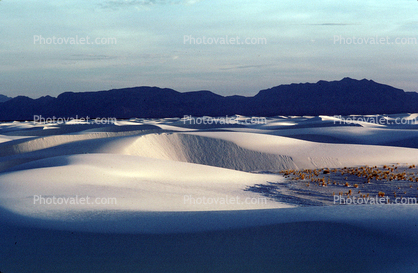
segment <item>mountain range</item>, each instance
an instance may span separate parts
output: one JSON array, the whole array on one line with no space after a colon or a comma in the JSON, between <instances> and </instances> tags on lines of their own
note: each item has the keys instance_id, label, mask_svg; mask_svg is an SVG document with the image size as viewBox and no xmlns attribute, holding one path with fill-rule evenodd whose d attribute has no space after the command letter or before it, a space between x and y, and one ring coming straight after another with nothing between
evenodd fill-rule
<instances>
[{"instance_id":1,"label":"mountain range","mask_svg":"<svg viewBox=\"0 0 418 273\"><path fill-rule=\"evenodd\" d=\"M35 99L24 96L9 98L0 94L0 120L4 121L19 120L33 120L34 116L70 118L79 117L113 117L121 119L134 117L151 118L194 116L222 116L238 114L249 116L306 115L389 114L411 112L418 112L418 92L406 92L400 89L365 79L359 80L347 78L337 81L319 81L315 83L306 83L282 85L259 91L255 96L248 97L242 96L222 96L209 91L178 92L172 89L146 86L90 92L65 92L56 97L46 96Z\"/></svg>"}]
</instances>

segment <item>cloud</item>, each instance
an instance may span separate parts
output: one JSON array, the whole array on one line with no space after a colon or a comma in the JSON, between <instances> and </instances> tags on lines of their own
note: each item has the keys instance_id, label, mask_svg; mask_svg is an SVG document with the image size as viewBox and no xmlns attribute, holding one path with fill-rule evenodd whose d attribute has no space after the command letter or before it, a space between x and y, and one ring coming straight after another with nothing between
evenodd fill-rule
<instances>
[{"instance_id":1,"label":"cloud","mask_svg":"<svg viewBox=\"0 0 418 273\"><path fill-rule=\"evenodd\" d=\"M243 69L260 68L265 68L270 67L273 65L265 64L262 64L258 65L242 65L230 66L219 68L219 70L234 70Z\"/></svg>"},{"instance_id":2,"label":"cloud","mask_svg":"<svg viewBox=\"0 0 418 273\"><path fill-rule=\"evenodd\" d=\"M308 25L323 26L347 26L358 25L356 24L340 23L320 23L316 24L306 24Z\"/></svg>"},{"instance_id":3,"label":"cloud","mask_svg":"<svg viewBox=\"0 0 418 273\"><path fill-rule=\"evenodd\" d=\"M81 60L85 61L92 60L105 60L114 59L118 57L105 55L89 54L71 54L68 59L71 60Z\"/></svg>"},{"instance_id":4,"label":"cloud","mask_svg":"<svg viewBox=\"0 0 418 273\"><path fill-rule=\"evenodd\" d=\"M110 0L112 1L107 1L103 4L101 4L102 9L103 8L112 9L117 9L131 7L147 7L155 5L180 5L178 4L187 5L193 5L203 0Z\"/></svg>"}]
</instances>

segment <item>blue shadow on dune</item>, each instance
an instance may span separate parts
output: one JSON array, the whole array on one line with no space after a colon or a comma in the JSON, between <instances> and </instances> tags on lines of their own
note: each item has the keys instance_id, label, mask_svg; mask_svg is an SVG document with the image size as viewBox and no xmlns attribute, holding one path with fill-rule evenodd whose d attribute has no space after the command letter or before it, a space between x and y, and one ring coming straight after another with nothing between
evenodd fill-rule
<instances>
[{"instance_id":1,"label":"blue shadow on dune","mask_svg":"<svg viewBox=\"0 0 418 273\"><path fill-rule=\"evenodd\" d=\"M355 225L341 221L298 221L238 228L233 226L218 230L165 233L160 234L99 232L53 228L49 224L42 228L25 225L27 221L7 211L0 209L0 271L5 272L143 272L354 272L412 272L417 269L416 258L418 254L418 247L415 236L408 238L408 234L378 230L364 226ZM202 213L175 213L165 215L179 221L187 220L179 225L187 225L202 217ZM211 221L224 221L233 214L227 212L209 212ZM161 225L167 224L164 214L154 213L152 217L156 217L162 220ZM92 217L92 225L101 218L97 214ZM254 221L258 218L253 218L255 212L250 212ZM127 219L118 224L123 225ZM139 219L133 219L134 224Z\"/></svg>"}]
</instances>

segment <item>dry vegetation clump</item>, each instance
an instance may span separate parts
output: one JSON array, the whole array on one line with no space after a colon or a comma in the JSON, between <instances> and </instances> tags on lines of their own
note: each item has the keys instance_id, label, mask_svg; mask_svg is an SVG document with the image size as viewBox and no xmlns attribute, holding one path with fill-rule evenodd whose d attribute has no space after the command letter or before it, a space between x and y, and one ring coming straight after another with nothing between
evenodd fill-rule
<instances>
[{"instance_id":1,"label":"dry vegetation clump","mask_svg":"<svg viewBox=\"0 0 418 273\"><path fill-rule=\"evenodd\" d=\"M374 166L368 166L333 168L307 169L298 170L292 169L280 171L283 176L297 182L305 182L300 186L309 187L313 190L318 187L316 191L334 195L345 195L350 196L354 194L365 198L371 196L385 197L388 190L390 197L397 197L403 194L412 194L411 191L416 195L415 187L418 191L418 185L414 186L413 183L418 183L418 171L417 165L401 164L397 163L392 165ZM354 193L350 190L347 192L341 190L332 191L335 187L340 188L342 187L359 189ZM331 186L329 190L318 188Z\"/></svg>"}]
</instances>

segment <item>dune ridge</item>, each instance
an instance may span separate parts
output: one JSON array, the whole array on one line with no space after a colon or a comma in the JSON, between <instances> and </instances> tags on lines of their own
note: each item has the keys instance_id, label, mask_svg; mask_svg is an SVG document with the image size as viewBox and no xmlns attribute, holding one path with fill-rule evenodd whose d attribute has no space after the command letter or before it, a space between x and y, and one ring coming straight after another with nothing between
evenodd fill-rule
<instances>
[{"instance_id":1,"label":"dune ridge","mask_svg":"<svg viewBox=\"0 0 418 273\"><path fill-rule=\"evenodd\" d=\"M233 142L220 139L187 134L171 133L169 134L166 133L162 134L150 134L143 136L137 138L134 142L123 149L123 153L132 155L169 160L193 163L231 169L244 171L273 170L294 168L298 167L294 163L292 157L286 155L274 154L250 150L239 146Z\"/></svg>"}]
</instances>

